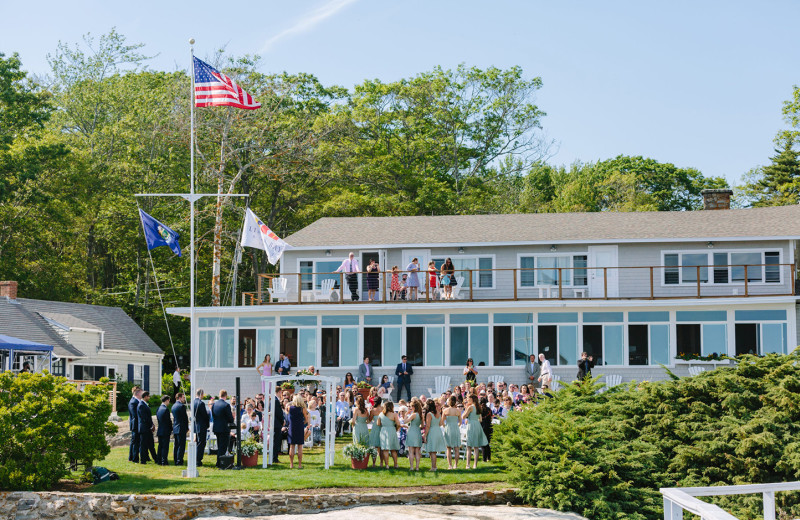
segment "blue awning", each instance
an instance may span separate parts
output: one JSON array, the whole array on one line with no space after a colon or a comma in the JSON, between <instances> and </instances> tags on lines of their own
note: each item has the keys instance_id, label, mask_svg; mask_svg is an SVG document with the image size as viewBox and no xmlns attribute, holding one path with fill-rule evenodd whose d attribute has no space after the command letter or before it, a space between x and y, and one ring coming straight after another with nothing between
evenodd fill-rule
<instances>
[{"instance_id":1,"label":"blue awning","mask_svg":"<svg viewBox=\"0 0 800 520\"><path fill-rule=\"evenodd\" d=\"M52 352L54 346L34 342L0 334L0 350L19 350L45 352Z\"/></svg>"}]
</instances>

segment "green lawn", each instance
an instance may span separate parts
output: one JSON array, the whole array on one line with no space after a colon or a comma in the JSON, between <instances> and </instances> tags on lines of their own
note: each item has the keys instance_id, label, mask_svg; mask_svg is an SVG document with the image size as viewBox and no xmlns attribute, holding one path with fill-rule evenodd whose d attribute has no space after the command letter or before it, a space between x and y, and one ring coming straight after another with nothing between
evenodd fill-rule
<instances>
[{"instance_id":1,"label":"green lawn","mask_svg":"<svg viewBox=\"0 0 800 520\"><path fill-rule=\"evenodd\" d=\"M371 487L410 487L440 485L475 482L488 482L493 487L503 484L506 478L504 470L500 467L480 462L477 470L460 469L452 471L439 469L436 473L430 472L430 460L423 457L420 472L409 472L407 459L398 459L398 470L369 469L364 471L350 469L350 460L341 455L341 448L351 440L349 436L337 439L335 465L326 472L323 462L323 449L319 447L304 454L304 469L288 469L288 455L281 455L281 463L266 469L259 467L237 471L233 470L223 471L213 467L216 457L205 456L203 467L198 468L200 476L196 479L183 478L180 471L186 467L168 466L157 466L152 463L143 466L127 462L128 447L113 448L105 460L95 463L118 473L120 480L87 487L86 492L157 494L204 493L227 491L291 490L297 489ZM446 461L438 458L439 468L446 467ZM462 459L460 468L465 467Z\"/></svg>"}]
</instances>

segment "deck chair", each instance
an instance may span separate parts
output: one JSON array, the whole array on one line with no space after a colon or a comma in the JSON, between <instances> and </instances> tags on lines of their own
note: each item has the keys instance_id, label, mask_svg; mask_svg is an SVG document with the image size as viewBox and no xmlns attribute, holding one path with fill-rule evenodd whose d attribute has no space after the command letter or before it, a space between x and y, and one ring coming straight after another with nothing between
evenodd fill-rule
<instances>
[{"instance_id":1,"label":"deck chair","mask_svg":"<svg viewBox=\"0 0 800 520\"><path fill-rule=\"evenodd\" d=\"M551 383L552 387L551 389L554 391L558 391L559 390L561 385L560 382L561 378L559 375L553 374Z\"/></svg>"},{"instance_id":2,"label":"deck chair","mask_svg":"<svg viewBox=\"0 0 800 520\"><path fill-rule=\"evenodd\" d=\"M705 367L699 366L692 366L688 369L690 377L691 376L696 376L705 371L706 369Z\"/></svg>"},{"instance_id":3,"label":"deck chair","mask_svg":"<svg viewBox=\"0 0 800 520\"><path fill-rule=\"evenodd\" d=\"M443 376L435 376L435 392L437 396L439 396L445 393L449 387L451 378L448 376L441 375Z\"/></svg>"},{"instance_id":4,"label":"deck chair","mask_svg":"<svg viewBox=\"0 0 800 520\"><path fill-rule=\"evenodd\" d=\"M609 389L619 385L622 383L622 376L617 374L612 374L610 375L605 375L606 384L606 388Z\"/></svg>"},{"instance_id":5,"label":"deck chair","mask_svg":"<svg viewBox=\"0 0 800 520\"><path fill-rule=\"evenodd\" d=\"M502 375L490 375L492 376L488 376L487 381L492 383L496 386L499 382L500 383L504 381L504 376Z\"/></svg>"},{"instance_id":6,"label":"deck chair","mask_svg":"<svg viewBox=\"0 0 800 520\"><path fill-rule=\"evenodd\" d=\"M314 291L314 297L316 301L331 301L331 294L336 281L335 279L326 279L322 280L320 289Z\"/></svg>"},{"instance_id":7,"label":"deck chair","mask_svg":"<svg viewBox=\"0 0 800 520\"><path fill-rule=\"evenodd\" d=\"M280 278L272 278L271 282L270 295L270 299L275 299L279 301L286 301L288 298L287 278L278 277Z\"/></svg>"},{"instance_id":8,"label":"deck chair","mask_svg":"<svg viewBox=\"0 0 800 520\"><path fill-rule=\"evenodd\" d=\"M460 292L465 280L464 276L457 276L456 279L457 283L456 285L452 287L452 299L458 299L459 297Z\"/></svg>"}]
</instances>

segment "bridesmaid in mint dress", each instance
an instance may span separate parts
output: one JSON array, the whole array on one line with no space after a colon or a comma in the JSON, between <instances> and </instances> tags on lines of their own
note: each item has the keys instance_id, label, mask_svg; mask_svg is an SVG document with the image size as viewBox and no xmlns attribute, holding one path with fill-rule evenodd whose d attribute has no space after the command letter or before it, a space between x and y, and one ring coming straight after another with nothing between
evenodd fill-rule
<instances>
[{"instance_id":1,"label":"bridesmaid in mint dress","mask_svg":"<svg viewBox=\"0 0 800 520\"><path fill-rule=\"evenodd\" d=\"M421 429L422 419L422 403L417 398L413 398L410 404L413 411L406 419L407 423L407 428L406 447L408 448L409 458L410 470L414 471L418 471L421 457L422 435Z\"/></svg>"},{"instance_id":2,"label":"bridesmaid in mint dress","mask_svg":"<svg viewBox=\"0 0 800 520\"><path fill-rule=\"evenodd\" d=\"M432 399L427 401L426 405L425 424L425 434L423 438L425 451L428 453L431 461L431 471L437 471L437 453L441 452L444 453L447 449L445 443L444 436L441 429L441 417L439 414L435 400Z\"/></svg>"},{"instance_id":3,"label":"bridesmaid in mint dress","mask_svg":"<svg viewBox=\"0 0 800 520\"><path fill-rule=\"evenodd\" d=\"M369 434L369 445L377 448L378 452L377 456L373 456L372 466L375 467L376 457L380 462L383 468L383 457L381 449L380 436L380 431L381 429L378 424L378 416L382 413L383 409L381 405L382 401L380 397L375 397L373 406L369 413L369 421L373 424Z\"/></svg>"},{"instance_id":4,"label":"bridesmaid in mint dress","mask_svg":"<svg viewBox=\"0 0 800 520\"><path fill-rule=\"evenodd\" d=\"M444 438L447 450L448 469L457 469L461 443L460 422L460 413L456 405L457 401L455 396L450 396L447 407L443 410L442 414L441 425L445 427Z\"/></svg>"},{"instance_id":5,"label":"bridesmaid in mint dress","mask_svg":"<svg viewBox=\"0 0 800 520\"><path fill-rule=\"evenodd\" d=\"M488 440L484 433L481 425L480 404L477 397L471 393L467 395L466 408L462 416L468 420L467 434L466 467L469 468L470 452L471 450L474 458L473 465L473 469L477 469L478 455L480 447L488 445Z\"/></svg>"},{"instance_id":6,"label":"bridesmaid in mint dress","mask_svg":"<svg viewBox=\"0 0 800 520\"><path fill-rule=\"evenodd\" d=\"M369 417L369 413L366 408L365 402L362 396L359 395L356 400L356 408L353 414L355 424L353 430L353 444L360 444L369 445L370 441L369 430L367 425Z\"/></svg>"},{"instance_id":7,"label":"bridesmaid in mint dress","mask_svg":"<svg viewBox=\"0 0 800 520\"><path fill-rule=\"evenodd\" d=\"M397 416L393 410L393 402L387 401L384 406L384 411L377 417L377 422L380 427L380 442L383 460L382 461L382 466L385 462L385 467L388 468L390 454L394 464L394 469L397 469L398 451L400 448L399 439L397 433L400 427Z\"/></svg>"}]
</instances>

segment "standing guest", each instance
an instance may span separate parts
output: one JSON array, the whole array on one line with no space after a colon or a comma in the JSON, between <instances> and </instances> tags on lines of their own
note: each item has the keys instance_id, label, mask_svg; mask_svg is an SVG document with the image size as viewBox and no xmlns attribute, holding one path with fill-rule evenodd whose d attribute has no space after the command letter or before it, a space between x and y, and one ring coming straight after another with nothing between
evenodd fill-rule
<instances>
[{"instance_id":1,"label":"standing guest","mask_svg":"<svg viewBox=\"0 0 800 520\"><path fill-rule=\"evenodd\" d=\"M536 356L532 354L529 357L529 361L525 367L525 374L528 381L528 384L534 386L534 388L540 384L538 380L540 373L540 367L536 360Z\"/></svg>"},{"instance_id":2,"label":"standing guest","mask_svg":"<svg viewBox=\"0 0 800 520\"><path fill-rule=\"evenodd\" d=\"M273 371L270 354L266 354L262 362L256 369L260 376L271 376ZM266 382L262 380L262 394L266 394L268 390ZM270 382L270 387L272 384ZM268 389L271 390L271 388Z\"/></svg>"},{"instance_id":3,"label":"standing guest","mask_svg":"<svg viewBox=\"0 0 800 520\"><path fill-rule=\"evenodd\" d=\"M350 420L350 407L345 401L345 396L344 392L339 392L338 399L335 404L336 422L335 432L337 437L342 435L343 427L346 421Z\"/></svg>"},{"instance_id":4,"label":"standing guest","mask_svg":"<svg viewBox=\"0 0 800 520\"><path fill-rule=\"evenodd\" d=\"M407 283L408 275L403 273L402 278L400 284L400 294L399 299L402 300L406 300L407 298Z\"/></svg>"},{"instance_id":5,"label":"standing guest","mask_svg":"<svg viewBox=\"0 0 800 520\"><path fill-rule=\"evenodd\" d=\"M173 426L170 413L168 406L171 400L170 395L163 395L161 399L161 404L157 411L156 415L158 423L158 426L156 434L158 438L158 449L157 453L156 464L161 465L168 465L168 459L170 439L173 430Z\"/></svg>"},{"instance_id":6,"label":"standing guest","mask_svg":"<svg viewBox=\"0 0 800 520\"><path fill-rule=\"evenodd\" d=\"M281 451L281 447L283 438L284 417L283 408L276 395L272 403L273 413L273 433L274 437L273 448L273 458L272 456L273 463L279 463L279 455Z\"/></svg>"},{"instance_id":7,"label":"standing guest","mask_svg":"<svg viewBox=\"0 0 800 520\"><path fill-rule=\"evenodd\" d=\"M491 448L490 448L493 431L493 412L488 404L488 399L482 396L479 400L481 412L481 427L487 439L487 445L482 448L483 461L488 463L491 459Z\"/></svg>"},{"instance_id":8,"label":"standing guest","mask_svg":"<svg viewBox=\"0 0 800 520\"><path fill-rule=\"evenodd\" d=\"M410 363L407 362L407 355L402 355L401 362L397 365L395 373L398 383L398 400L401 400L402 389L405 387L409 401L411 398L410 385L411 375L413 375L413 369Z\"/></svg>"},{"instance_id":9,"label":"standing guest","mask_svg":"<svg viewBox=\"0 0 800 520\"><path fill-rule=\"evenodd\" d=\"M284 352L279 353L279 360L276 364L275 369L275 375L289 375L291 367L291 363L288 357Z\"/></svg>"},{"instance_id":10,"label":"standing guest","mask_svg":"<svg viewBox=\"0 0 800 520\"><path fill-rule=\"evenodd\" d=\"M138 422L138 428L140 440L140 454L139 459L141 464L146 464L151 458L158 463L158 458L155 451L153 436L155 429L152 419L151 411L148 403L150 395L148 391L141 392L141 398L137 408Z\"/></svg>"},{"instance_id":11,"label":"standing guest","mask_svg":"<svg viewBox=\"0 0 800 520\"><path fill-rule=\"evenodd\" d=\"M172 377L173 383L173 396L177 396L177 393L181 391L182 382L182 378L181 376L179 367L176 366L175 370Z\"/></svg>"},{"instance_id":12,"label":"standing guest","mask_svg":"<svg viewBox=\"0 0 800 520\"><path fill-rule=\"evenodd\" d=\"M436 297L436 295L439 291L439 285L438 272L435 265L435 261L431 260L428 265L428 284L430 295L434 300Z\"/></svg>"},{"instance_id":13,"label":"standing guest","mask_svg":"<svg viewBox=\"0 0 800 520\"><path fill-rule=\"evenodd\" d=\"M138 420L137 410L139 402L137 395L140 395L141 391L140 387L134 386L132 389L132 396L128 403L129 419L129 426L131 434L131 439L129 451L129 462L139 463L139 447Z\"/></svg>"},{"instance_id":14,"label":"standing guest","mask_svg":"<svg viewBox=\"0 0 800 520\"><path fill-rule=\"evenodd\" d=\"M548 361L543 353L539 353L539 358L541 367L541 371L538 380L541 384L543 388L546 385L550 387L552 380L552 374L550 362Z\"/></svg>"},{"instance_id":15,"label":"standing guest","mask_svg":"<svg viewBox=\"0 0 800 520\"><path fill-rule=\"evenodd\" d=\"M409 272L406 284L409 290L408 300L417 300L417 292L420 285L418 275L420 268L419 262L417 258L413 258L410 264L405 269Z\"/></svg>"},{"instance_id":16,"label":"standing guest","mask_svg":"<svg viewBox=\"0 0 800 520\"><path fill-rule=\"evenodd\" d=\"M390 286L391 292L391 299L394 301L398 300L400 296L401 286L399 279L399 269L396 265L392 267L391 272L392 273Z\"/></svg>"},{"instance_id":17,"label":"standing guest","mask_svg":"<svg viewBox=\"0 0 800 520\"><path fill-rule=\"evenodd\" d=\"M393 467L397 470L398 464L398 451L400 448L398 433L400 426L397 415L393 412L393 402L387 401L382 412L377 419L377 425L380 430L380 443L382 455L381 467L388 468L389 458L393 458Z\"/></svg>"},{"instance_id":18,"label":"standing guest","mask_svg":"<svg viewBox=\"0 0 800 520\"><path fill-rule=\"evenodd\" d=\"M196 458L197 466L202 466L202 460L204 455L210 423L209 413L205 403L202 401L203 393L202 389L196 390L196 397L194 401L194 432L197 438L197 449Z\"/></svg>"},{"instance_id":19,"label":"standing guest","mask_svg":"<svg viewBox=\"0 0 800 520\"><path fill-rule=\"evenodd\" d=\"M441 428L441 415L434 400L427 401L424 425L425 423L425 432L423 438L423 445L431 461L431 471L437 471L437 453L447 451L443 434Z\"/></svg>"},{"instance_id":20,"label":"standing guest","mask_svg":"<svg viewBox=\"0 0 800 520\"><path fill-rule=\"evenodd\" d=\"M175 465L183 465L186 445L186 441L188 430L188 416L186 406L186 396L179 391L176 395L176 402L172 407L172 413L174 425L173 430L174 438L173 457Z\"/></svg>"},{"instance_id":21,"label":"standing guest","mask_svg":"<svg viewBox=\"0 0 800 520\"><path fill-rule=\"evenodd\" d=\"M352 251L349 256L335 272L341 272L345 273L346 282L350 292L352 301L359 301L358 288L358 273L361 271L357 259Z\"/></svg>"},{"instance_id":22,"label":"standing guest","mask_svg":"<svg viewBox=\"0 0 800 520\"><path fill-rule=\"evenodd\" d=\"M581 381L587 378L591 378L592 374L591 370L595 366L595 362L592 355L591 357L588 353L584 351L581 355L581 359L577 362L578 368L578 372L577 377L579 381Z\"/></svg>"},{"instance_id":23,"label":"standing guest","mask_svg":"<svg viewBox=\"0 0 800 520\"><path fill-rule=\"evenodd\" d=\"M322 422L321 418L321 414L318 408L318 404L316 398L309 399L307 413L308 411L309 421L308 425L311 430L312 436L312 447L321 442L321 426Z\"/></svg>"},{"instance_id":24,"label":"standing guest","mask_svg":"<svg viewBox=\"0 0 800 520\"><path fill-rule=\"evenodd\" d=\"M352 374L353 373L347 372L345 376L343 387L347 389L348 388L352 388L355 386L356 382L352 375Z\"/></svg>"},{"instance_id":25,"label":"standing guest","mask_svg":"<svg viewBox=\"0 0 800 520\"><path fill-rule=\"evenodd\" d=\"M378 454L373 456L372 463L372 467L375 467L376 458L381 461L381 466L382 468L383 455L382 455L380 439L380 432L381 428L377 425L377 419L383 411L382 401L380 397L376 397L375 402L369 413L369 417L368 422L372 423L369 439L369 445L373 447L377 448Z\"/></svg>"},{"instance_id":26,"label":"standing guest","mask_svg":"<svg viewBox=\"0 0 800 520\"><path fill-rule=\"evenodd\" d=\"M468 358L466 366L463 371L466 381L474 382L476 381L478 372L474 365L474 362L472 358Z\"/></svg>"},{"instance_id":27,"label":"standing guest","mask_svg":"<svg viewBox=\"0 0 800 520\"><path fill-rule=\"evenodd\" d=\"M488 440L482 429L481 420L481 411L480 404L477 397L472 393L467 396L466 406L462 417L468 421L467 432L466 468L469 468L470 454L472 450L473 460L473 469L477 469L479 448L488 445Z\"/></svg>"},{"instance_id":28,"label":"standing guest","mask_svg":"<svg viewBox=\"0 0 800 520\"><path fill-rule=\"evenodd\" d=\"M444 437L447 448L448 469L452 470L457 468L460 451L461 441L461 437L459 425L460 419L460 412L456 405L457 401L455 396L450 396L447 403L447 407L443 410L440 424L445 427Z\"/></svg>"},{"instance_id":29,"label":"standing guest","mask_svg":"<svg viewBox=\"0 0 800 520\"><path fill-rule=\"evenodd\" d=\"M450 257L448 257L442 265L440 269L442 277L442 286L444 290L444 294L443 299L453 299L452 287L458 284L455 279L455 268Z\"/></svg>"},{"instance_id":30,"label":"standing guest","mask_svg":"<svg viewBox=\"0 0 800 520\"><path fill-rule=\"evenodd\" d=\"M423 412L422 407L422 403L416 398L411 400L411 413L406 416L407 431L406 444L408 451L410 470L415 471L419 471L419 466L421 457L422 437L421 429Z\"/></svg>"},{"instance_id":31,"label":"standing guest","mask_svg":"<svg viewBox=\"0 0 800 520\"><path fill-rule=\"evenodd\" d=\"M299 469L302 469L303 446L305 439L305 433L310 420L304 399L299 395L295 395L289 408L288 421L288 441L289 447L290 469L294 469L294 459L295 453L297 453Z\"/></svg>"},{"instance_id":32,"label":"standing guest","mask_svg":"<svg viewBox=\"0 0 800 520\"><path fill-rule=\"evenodd\" d=\"M369 413L367 410L365 401L362 396L359 395L356 399L356 406L353 412L353 444L360 444L369 445L369 427L368 429Z\"/></svg>"},{"instance_id":33,"label":"standing guest","mask_svg":"<svg viewBox=\"0 0 800 520\"><path fill-rule=\"evenodd\" d=\"M375 301L377 297L377 293L379 289L380 265L372 258L367 268L367 279L368 295L369 301Z\"/></svg>"},{"instance_id":34,"label":"standing guest","mask_svg":"<svg viewBox=\"0 0 800 520\"><path fill-rule=\"evenodd\" d=\"M227 454L230 438L230 425L235 422L230 404L226 401L228 394L226 390L222 389L219 393L219 399L214 402L211 415L213 419L213 431L217 438L217 465L220 466L220 458Z\"/></svg>"},{"instance_id":35,"label":"standing guest","mask_svg":"<svg viewBox=\"0 0 800 520\"><path fill-rule=\"evenodd\" d=\"M359 367L359 377L358 382L365 381L370 384L372 384L373 374L373 369L370 363L370 358L367 356L365 356L363 362Z\"/></svg>"}]
</instances>

